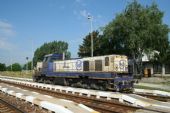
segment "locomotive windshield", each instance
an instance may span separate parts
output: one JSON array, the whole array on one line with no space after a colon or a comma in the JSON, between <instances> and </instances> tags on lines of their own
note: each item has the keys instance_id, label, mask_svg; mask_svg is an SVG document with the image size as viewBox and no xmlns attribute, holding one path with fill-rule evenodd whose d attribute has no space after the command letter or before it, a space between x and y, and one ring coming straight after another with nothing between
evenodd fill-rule
<instances>
[{"instance_id":1,"label":"locomotive windshield","mask_svg":"<svg viewBox=\"0 0 170 113\"><path fill-rule=\"evenodd\" d=\"M52 62L56 60L57 60L59 59L55 57L51 57L50 60L50 62Z\"/></svg>"},{"instance_id":2,"label":"locomotive windshield","mask_svg":"<svg viewBox=\"0 0 170 113\"><path fill-rule=\"evenodd\" d=\"M58 60L58 58L56 57L45 57L43 61L44 62L52 62Z\"/></svg>"},{"instance_id":3,"label":"locomotive windshield","mask_svg":"<svg viewBox=\"0 0 170 113\"><path fill-rule=\"evenodd\" d=\"M47 62L48 58L49 57L44 57L44 58L43 62Z\"/></svg>"},{"instance_id":4,"label":"locomotive windshield","mask_svg":"<svg viewBox=\"0 0 170 113\"><path fill-rule=\"evenodd\" d=\"M63 56L62 54L48 54L50 55L45 55L43 62L52 62L58 60L62 60Z\"/></svg>"}]
</instances>

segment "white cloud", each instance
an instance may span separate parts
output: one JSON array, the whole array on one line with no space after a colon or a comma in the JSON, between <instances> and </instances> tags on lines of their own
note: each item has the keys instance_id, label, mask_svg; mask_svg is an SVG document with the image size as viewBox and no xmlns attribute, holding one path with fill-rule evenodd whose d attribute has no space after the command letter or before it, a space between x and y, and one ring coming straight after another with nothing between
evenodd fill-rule
<instances>
[{"instance_id":1,"label":"white cloud","mask_svg":"<svg viewBox=\"0 0 170 113\"><path fill-rule=\"evenodd\" d=\"M11 51L9 50L14 49L14 46L6 40L3 40L1 37L0 40L0 49L5 50Z\"/></svg>"},{"instance_id":2,"label":"white cloud","mask_svg":"<svg viewBox=\"0 0 170 113\"><path fill-rule=\"evenodd\" d=\"M16 33L15 32L12 25L10 23L3 21L0 20L0 49L6 50L10 50L14 47L13 44L10 43L9 39L14 36L15 36Z\"/></svg>"},{"instance_id":3,"label":"white cloud","mask_svg":"<svg viewBox=\"0 0 170 113\"><path fill-rule=\"evenodd\" d=\"M0 20L0 37L7 37L14 36L15 35L15 31L13 30L13 26L10 24L6 22Z\"/></svg>"},{"instance_id":4,"label":"white cloud","mask_svg":"<svg viewBox=\"0 0 170 113\"><path fill-rule=\"evenodd\" d=\"M1 28L6 29L11 29L12 27L12 25L6 22L0 21L0 28L3 29Z\"/></svg>"},{"instance_id":5,"label":"white cloud","mask_svg":"<svg viewBox=\"0 0 170 113\"><path fill-rule=\"evenodd\" d=\"M85 10L81 10L80 13L80 15L84 17L88 17L89 13Z\"/></svg>"}]
</instances>

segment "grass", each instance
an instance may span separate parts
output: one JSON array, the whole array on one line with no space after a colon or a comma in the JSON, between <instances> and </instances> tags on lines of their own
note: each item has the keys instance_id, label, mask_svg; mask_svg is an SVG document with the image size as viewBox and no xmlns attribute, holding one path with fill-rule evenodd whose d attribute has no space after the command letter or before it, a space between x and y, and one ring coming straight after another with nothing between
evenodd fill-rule
<instances>
[{"instance_id":1,"label":"grass","mask_svg":"<svg viewBox=\"0 0 170 113\"><path fill-rule=\"evenodd\" d=\"M10 71L2 71L4 72L0 72L0 75L5 76L15 77L26 78L32 78L33 72L31 71L25 72L27 71L20 71L22 72L18 71L16 72Z\"/></svg>"},{"instance_id":2,"label":"grass","mask_svg":"<svg viewBox=\"0 0 170 113\"><path fill-rule=\"evenodd\" d=\"M163 91L170 92L170 90L160 89L162 88L156 88L144 86L141 86L135 85L134 88L143 89L155 90L159 90Z\"/></svg>"}]
</instances>

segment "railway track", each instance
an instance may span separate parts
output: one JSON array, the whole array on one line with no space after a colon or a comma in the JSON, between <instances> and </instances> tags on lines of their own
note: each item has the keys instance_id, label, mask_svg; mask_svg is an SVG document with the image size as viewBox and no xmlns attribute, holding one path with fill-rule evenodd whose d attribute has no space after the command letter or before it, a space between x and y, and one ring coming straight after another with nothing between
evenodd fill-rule
<instances>
[{"instance_id":1,"label":"railway track","mask_svg":"<svg viewBox=\"0 0 170 113\"><path fill-rule=\"evenodd\" d=\"M49 89L39 88L18 84L7 82L1 81L7 84L13 85L14 86L19 87L23 89L39 92L39 93L52 96L54 97L66 99L71 100L78 103L81 103L92 108L97 111L101 112L102 113L130 113L135 112L135 111L140 109L144 109L148 111L154 111L158 112L155 110L153 110L142 108L132 106L123 104L118 102L118 100L109 100L111 101L104 99L106 98L100 99L96 99L96 97L87 97L87 95L81 95L81 96L77 93L73 94L64 92L65 91L61 92L55 91Z\"/></svg>"},{"instance_id":2,"label":"railway track","mask_svg":"<svg viewBox=\"0 0 170 113\"><path fill-rule=\"evenodd\" d=\"M9 84L13 86L28 90L33 91L39 92L39 93L48 95L53 96L59 98L61 98L71 100L78 103L81 103L94 109L97 111L101 112L102 113L127 113L134 112L139 109L140 109L140 108L127 105L122 104L115 100L116 101L107 101L103 99L96 99L92 97L87 97L82 95L82 96L77 95L79 94L71 94L63 92L59 92L50 90L37 88L29 86L25 86L20 84L10 83L2 81L4 83Z\"/></svg>"},{"instance_id":3,"label":"railway track","mask_svg":"<svg viewBox=\"0 0 170 113\"><path fill-rule=\"evenodd\" d=\"M49 111L45 109L43 109L37 106L34 106L28 102L26 102L22 100L12 96L7 95L1 92L0 93L0 113L49 113Z\"/></svg>"},{"instance_id":4,"label":"railway track","mask_svg":"<svg viewBox=\"0 0 170 113\"><path fill-rule=\"evenodd\" d=\"M0 113L25 113L21 111L17 108L5 101L1 99L0 100Z\"/></svg>"},{"instance_id":5,"label":"railway track","mask_svg":"<svg viewBox=\"0 0 170 113\"><path fill-rule=\"evenodd\" d=\"M15 106L9 103L1 98L0 99L0 113L24 113L24 111L22 111Z\"/></svg>"},{"instance_id":6,"label":"railway track","mask_svg":"<svg viewBox=\"0 0 170 113\"><path fill-rule=\"evenodd\" d=\"M71 90L71 92L64 90L66 89L61 90L55 89L49 87L49 88L45 88L46 86L44 83L42 87L40 87L36 85L30 85L26 83L13 82L5 81L1 81L3 82L14 86L19 87L23 89L25 89L37 92L59 98L62 98L74 101L78 103L81 103L92 108L97 111L99 111L103 113L125 113L134 112L139 109L141 109L149 111L159 112L162 110L156 109L158 110L147 108L142 107L142 108L130 106L128 106L133 104L126 103L130 105L127 105L123 104L118 101L121 101L114 98L109 99L105 97L103 97L97 98L96 95L92 95L88 96L87 94L89 93L84 94L78 91L78 92L73 93ZM165 96L163 100L162 97L156 96L152 97L148 95L141 95L144 97L154 98L154 100L157 99L157 100L166 101L167 98ZM166 111L165 111L164 113L170 113ZM162 99L158 99L158 97L160 98ZM33 82L32 84L34 84ZM48 83L47 86L48 87Z\"/></svg>"},{"instance_id":7,"label":"railway track","mask_svg":"<svg viewBox=\"0 0 170 113\"><path fill-rule=\"evenodd\" d=\"M170 97L160 95L156 95L145 93L147 94L143 93L133 93L135 94L143 96L149 98L161 101L166 102L170 101ZM12 77L1 76L0 74L0 77L5 78L17 80L28 81L32 82L32 80L30 79L24 78L26 79L22 78Z\"/></svg>"}]
</instances>

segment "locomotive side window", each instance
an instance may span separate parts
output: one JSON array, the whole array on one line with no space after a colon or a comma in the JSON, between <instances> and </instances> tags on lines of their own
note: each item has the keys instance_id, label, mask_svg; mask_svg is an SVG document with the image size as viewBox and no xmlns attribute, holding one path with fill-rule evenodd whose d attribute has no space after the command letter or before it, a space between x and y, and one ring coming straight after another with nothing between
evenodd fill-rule
<instances>
[{"instance_id":1,"label":"locomotive side window","mask_svg":"<svg viewBox=\"0 0 170 113\"><path fill-rule=\"evenodd\" d=\"M102 71L102 60L95 60L95 71Z\"/></svg>"},{"instance_id":2,"label":"locomotive side window","mask_svg":"<svg viewBox=\"0 0 170 113\"><path fill-rule=\"evenodd\" d=\"M85 71L89 71L89 61L84 61L83 64L83 70Z\"/></svg>"},{"instance_id":3,"label":"locomotive side window","mask_svg":"<svg viewBox=\"0 0 170 113\"><path fill-rule=\"evenodd\" d=\"M105 57L105 66L109 66L109 57Z\"/></svg>"}]
</instances>

